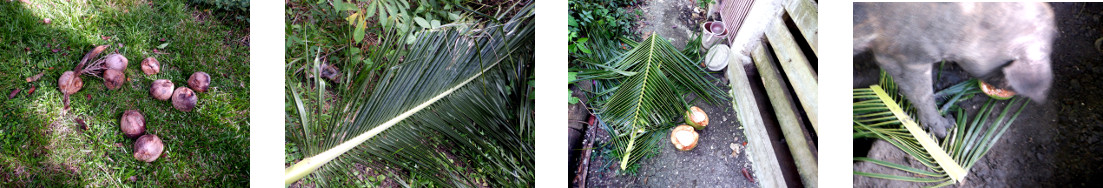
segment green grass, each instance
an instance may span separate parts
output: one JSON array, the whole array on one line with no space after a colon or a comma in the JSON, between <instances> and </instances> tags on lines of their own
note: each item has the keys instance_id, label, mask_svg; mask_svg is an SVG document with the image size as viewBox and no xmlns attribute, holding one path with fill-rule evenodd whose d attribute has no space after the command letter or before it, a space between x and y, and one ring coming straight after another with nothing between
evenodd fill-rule
<instances>
[{"instance_id":1,"label":"green grass","mask_svg":"<svg viewBox=\"0 0 1103 188\"><path fill-rule=\"evenodd\" d=\"M0 0L0 94L0 165L0 187L59 187L172 187L200 183L204 186L239 187L248 183L249 94L248 23L187 4L183 0L90 2L58 0L39 0L29 4ZM63 110L62 95L57 86L58 77L65 71L72 70L83 55L95 45L112 45L103 55L115 52L125 55L130 61L125 71L128 81L118 90L107 90L100 78L83 75L84 87L71 97L71 109ZM204 71L212 76L211 91L199 94L199 105L193 112L182 112L174 109L170 102L155 100L147 93L154 79L169 79L178 87L186 85L187 76L196 71ZM132 145L134 140L125 138L118 127L120 115L128 109L140 110L147 120L147 133L159 135L165 143L165 155L150 164L133 159ZM162 62L162 72L150 77L140 71L140 60L152 56ZM41 79L28 83L25 79L39 73L45 73ZM7 99L9 93L17 89L22 90L15 98ZM79 118L88 124L85 131L75 122ZM37 88L31 95L26 91L33 87ZM162 50L157 47L166 44Z\"/></svg>"}]
</instances>

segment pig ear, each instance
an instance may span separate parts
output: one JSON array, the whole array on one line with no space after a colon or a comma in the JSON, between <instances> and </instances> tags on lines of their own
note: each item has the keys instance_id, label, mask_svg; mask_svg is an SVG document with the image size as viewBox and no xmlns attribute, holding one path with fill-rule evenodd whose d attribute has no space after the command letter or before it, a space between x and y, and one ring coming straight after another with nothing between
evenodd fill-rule
<instances>
[{"instance_id":1,"label":"pig ear","mask_svg":"<svg viewBox=\"0 0 1103 188\"><path fill-rule=\"evenodd\" d=\"M1030 98L1037 102L1041 103L1045 101L1052 81L1052 74L1048 57L1043 60L1033 61L1017 61L1008 66L1003 69L1005 78L1014 90L1019 94Z\"/></svg>"}]
</instances>

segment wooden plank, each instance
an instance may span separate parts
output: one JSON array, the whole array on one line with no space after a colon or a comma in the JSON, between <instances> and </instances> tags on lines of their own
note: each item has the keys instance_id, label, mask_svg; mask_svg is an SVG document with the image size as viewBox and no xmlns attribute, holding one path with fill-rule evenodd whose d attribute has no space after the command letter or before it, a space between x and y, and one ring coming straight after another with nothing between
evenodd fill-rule
<instances>
[{"instance_id":1,"label":"wooden plank","mask_svg":"<svg viewBox=\"0 0 1103 188\"><path fill-rule=\"evenodd\" d=\"M762 78L763 83L775 112L780 127L792 154L803 184L807 187L814 187L818 186L818 167L817 160L812 153L804 134L801 123L795 111L792 106L788 92L784 89L788 87L782 80L779 70L774 66L772 61L766 53L764 45L755 49L753 56L756 65Z\"/></svg>"},{"instance_id":2,"label":"wooden plank","mask_svg":"<svg viewBox=\"0 0 1103 188\"><path fill-rule=\"evenodd\" d=\"M755 177L760 187L788 187L785 182L775 153L756 101L755 95L751 89L750 80L742 64L734 53L729 53L727 74L732 88L730 94L733 98L733 107L736 111L737 118L739 122L744 128L744 134L747 140L747 145L745 149L753 168Z\"/></svg>"},{"instance_id":3,"label":"wooden plank","mask_svg":"<svg viewBox=\"0 0 1103 188\"><path fill-rule=\"evenodd\" d=\"M805 39L809 44L814 54L818 56L818 21L817 4L809 0L790 0L785 4L785 8Z\"/></svg>"},{"instance_id":4,"label":"wooden plank","mask_svg":"<svg viewBox=\"0 0 1103 188\"><path fill-rule=\"evenodd\" d=\"M771 23L771 27L766 33L768 39L786 75L793 87L802 107L805 111L816 133L818 134L818 82L816 76L808 61L785 26L782 20L778 19Z\"/></svg>"}]
</instances>

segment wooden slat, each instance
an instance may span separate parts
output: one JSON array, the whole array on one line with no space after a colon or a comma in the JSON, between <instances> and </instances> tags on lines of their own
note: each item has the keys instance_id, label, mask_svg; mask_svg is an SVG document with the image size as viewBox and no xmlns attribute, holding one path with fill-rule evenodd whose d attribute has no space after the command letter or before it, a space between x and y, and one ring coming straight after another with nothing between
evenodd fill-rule
<instances>
[{"instance_id":1,"label":"wooden slat","mask_svg":"<svg viewBox=\"0 0 1103 188\"><path fill-rule=\"evenodd\" d=\"M753 160L752 165L756 179L760 187L787 187L785 182L775 153L760 112L746 72L741 61L740 63L735 53L729 53L727 74L732 88L730 94L733 98L732 102L739 122L744 128L744 134L747 140L746 152L749 158Z\"/></svg>"},{"instance_id":2,"label":"wooden slat","mask_svg":"<svg viewBox=\"0 0 1103 188\"><path fill-rule=\"evenodd\" d=\"M818 165L815 157L812 153L804 134L801 123L795 111L792 106L788 92L784 89L788 87L782 80L779 70L774 66L772 61L766 53L765 49L765 45L760 45L754 52L753 57L772 105L774 109L780 127L792 154L803 184L807 187L814 187L818 186Z\"/></svg>"},{"instance_id":3,"label":"wooden slat","mask_svg":"<svg viewBox=\"0 0 1103 188\"><path fill-rule=\"evenodd\" d=\"M805 39L809 44L814 54L818 56L818 21L817 4L809 0L790 0L785 4L785 8Z\"/></svg>"},{"instance_id":4,"label":"wooden slat","mask_svg":"<svg viewBox=\"0 0 1103 188\"><path fill-rule=\"evenodd\" d=\"M766 33L768 39L779 61L795 91L801 105L805 111L815 131L818 135L818 128L817 124L818 120L818 83L816 74L811 67L808 61L784 24L783 20L777 19L772 22L770 29Z\"/></svg>"}]
</instances>

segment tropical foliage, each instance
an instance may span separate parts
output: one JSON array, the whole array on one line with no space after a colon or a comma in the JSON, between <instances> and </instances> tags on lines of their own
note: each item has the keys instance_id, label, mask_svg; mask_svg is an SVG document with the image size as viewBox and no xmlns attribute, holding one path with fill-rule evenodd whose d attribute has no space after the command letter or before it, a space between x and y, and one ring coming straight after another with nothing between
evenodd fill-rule
<instances>
[{"instance_id":1,"label":"tropical foliage","mask_svg":"<svg viewBox=\"0 0 1103 188\"><path fill-rule=\"evenodd\" d=\"M409 182L399 179L406 186L421 184L462 187L524 187L534 185L534 130L533 92L534 4L530 1L501 7L512 14L498 14L488 21L445 24L408 33L398 27L374 27L380 42L363 52L351 53L364 60L354 59L345 63L341 79L334 87L326 87L331 83L320 77L310 77L297 71L302 67L313 75L322 75L323 53L315 53L313 62L294 61L289 64L288 93L294 110L289 112L288 141L299 148L306 157L287 169L285 182L289 185L304 177L315 180L322 186L335 186L330 177L347 176L357 164L381 162L408 172L413 180ZM386 25L400 25L402 21L390 21ZM295 78L307 77L307 81L299 83ZM363 17L346 21L363 22ZM361 31L352 30L354 37Z\"/></svg>"},{"instance_id":2,"label":"tropical foliage","mask_svg":"<svg viewBox=\"0 0 1103 188\"><path fill-rule=\"evenodd\" d=\"M979 93L979 81L974 79L966 81L936 93L936 98L943 100L942 110L956 112L958 126L950 132L948 136L936 143L934 138L919 128L912 118L916 112L897 91L896 84L882 71L880 85L855 89L854 98L854 138L875 138L884 140L902 150L924 165L928 169L921 169L871 158L855 157L855 161L867 162L915 174L910 176L903 176L855 171L855 175L894 180L927 183L936 183L935 188L963 181L969 170L978 161L995 145L1029 102L1019 97L1012 98L1009 102L989 99L976 115L970 118L963 108L957 107L955 103L969 98ZM1004 109L997 115L993 113L1000 105ZM1018 110L1011 116L1007 114L1017 106Z\"/></svg>"},{"instance_id":3,"label":"tropical foliage","mask_svg":"<svg viewBox=\"0 0 1103 188\"><path fill-rule=\"evenodd\" d=\"M687 108L688 103L683 100L685 94L692 93L708 102L716 103L727 96L708 80L704 71L667 41L657 35L653 35L639 43L631 43L634 48L606 62L599 64L587 63L595 69L579 69L579 79L601 80L594 85L598 90L592 98L591 104L612 138L611 145L613 149L612 156L616 158L622 170L633 172L638 161L657 151L658 143L664 132L668 131Z\"/></svg>"}]
</instances>

